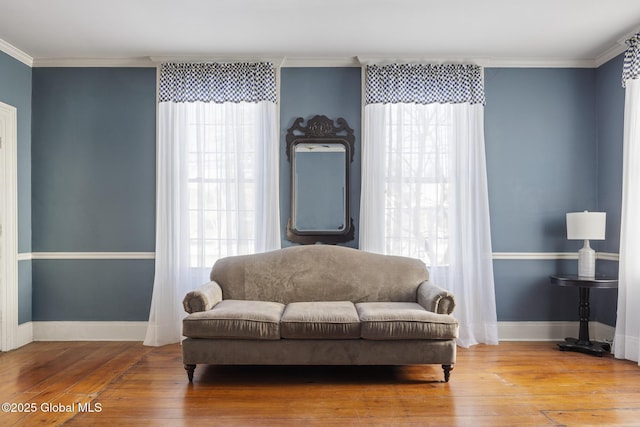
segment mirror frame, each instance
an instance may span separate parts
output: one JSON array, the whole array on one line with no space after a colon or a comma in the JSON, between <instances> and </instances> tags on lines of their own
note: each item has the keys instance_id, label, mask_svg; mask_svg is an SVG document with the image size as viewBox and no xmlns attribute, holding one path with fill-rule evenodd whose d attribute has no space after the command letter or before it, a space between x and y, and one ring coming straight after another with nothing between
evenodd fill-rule
<instances>
[{"instance_id":1,"label":"mirror frame","mask_svg":"<svg viewBox=\"0 0 640 427\"><path fill-rule=\"evenodd\" d=\"M350 212L350 163L354 160L355 140L354 131L348 125L345 119L339 117L335 122L324 115L317 115L307 121L307 125L303 127L304 119L300 117L296 118L293 124L288 130L286 136L286 154L291 166L291 198L290 215L287 225L287 240L295 243L306 244L324 243L331 244L343 243L354 240L354 224ZM304 143L338 144L345 147L345 212L346 226L341 230L337 231L315 230L297 230L292 223L296 199L294 159L296 145Z\"/></svg>"}]
</instances>

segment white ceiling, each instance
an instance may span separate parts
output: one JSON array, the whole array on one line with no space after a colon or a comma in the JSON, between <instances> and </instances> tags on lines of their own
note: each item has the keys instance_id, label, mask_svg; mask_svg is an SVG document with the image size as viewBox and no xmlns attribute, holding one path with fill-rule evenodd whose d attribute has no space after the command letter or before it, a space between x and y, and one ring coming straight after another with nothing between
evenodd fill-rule
<instances>
[{"instance_id":1,"label":"white ceiling","mask_svg":"<svg viewBox=\"0 0 640 427\"><path fill-rule=\"evenodd\" d=\"M101 60L148 60L152 58L180 58L201 59L231 57L253 58L278 57L315 59L368 57L373 58L467 61L485 63L596 66L624 50L621 41L640 28L640 0L248 0L0 0L0 48L9 54L30 58L34 66L66 61Z\"/></svg>"}]
</instances>

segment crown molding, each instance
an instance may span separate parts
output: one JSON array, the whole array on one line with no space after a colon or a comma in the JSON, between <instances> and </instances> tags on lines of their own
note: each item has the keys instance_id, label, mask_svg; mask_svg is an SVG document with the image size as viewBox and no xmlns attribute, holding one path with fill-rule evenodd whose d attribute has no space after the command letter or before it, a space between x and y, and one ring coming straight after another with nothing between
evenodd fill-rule
<instances>
[{"instance_id":1,"label":"crown molding","mask_svg":"<svg viewBox=\"0 0 640 427\"><path fill-rule=\"evenodd\" d=\"M605 63L625 50L623 46L617 45L595 59L522 58L472 58L450 57L389 57L379 56L321 57L269 56L233 56L218 57L162 56L130 58L31 58L27 56L22 62L34 68L49 67L155 67L159 64L169 62L271 62L277 67L287 68L342 67L360 67L371 64L414 63L432 64L443 63L459 63L474 64L487 68L596 68Z\"/></svg>"},{"instance_id":2,"label":"crown molding","mask_svg":"<svg viewBox=\"0 0 640 427\"><path fill-rule=\"evenodd\" d=\"M596 61L593 59L584 59L570 58L566 59L550 58L487 58L477 62L477 64L486 68L597 68Z\"/></svg>"},{"instance_id":3,"label":"crown molding","mask_svg":"<svg viewBox=\"0 0 640 427\"><path fill-rule=\"evenodd\" d=\"M156 67L157 64L148 57L140 57L136 58L37 58L33 60L33 68L46 67L88 67L106 67L104 68L113 67Z\"/></svg>"},{"instance_id":4,"label":"crown molding","mask_svg":"<svg viewBox=\"0 0 640 427\"><path fill-rule=\"evenodd\" d=\"M264 56L248 57L243 56L235 57L192 57L158 56L142 58L36 58L24 63L35 68L44 67L154 67L161 63L172 62L271 62L277 67L289 68L338 67L359 67L372 64L411 63L435 64L442 63L459 63L474 64L487 68L596 68L624 51L624 47L615 46L595 59L522 58L501 58L417 57L283 57Z\"/></svg>"},{"instance_id":5,"label":"crown molding","mask_svg":"<svg viewBox=\"0 0 640 427\"><path fill-rule=\"evenodd\" d=\"M277 67L281 67L284 62L285 58L284 56L257 54L255 55L244 55L234 56L230 55L222 56L174 56L152 56L148 58L155 65L162 63L173 62L181 63L182 62L210 62L231 63L254 62L269 62L273 64Z\"/></svg>"},{"instance_id":6,"label":"crown molding","mask_svg":"<svg viewBox=\"0 0 640 427\"><path fill-rule=\"evenodd\" d=\"M0 50L8 55L30 67L33 67L34 58L12 45L1 39L0 40Z\"/></svg>"},{"instance_id":7,"label":"crown molding","mask_svg":"<svg viewBox=\"0 0 640 427\"><path fill-rule=\"evenodd\" d=\"M30 67L153 67L164 62L187 62L200 61L223 62L251 62L260 61L271 62L280 67L359 67L371 64L406 63L470 63L489 68L597 68L624 52L626 48L626 40L639 31L636 29L618 40L616 44L592 59L525 58L463 57L377 56L312 57L281 56L277 55L207 56L158 56L123 58L35 58L22 51L4 40L0 39L0 51L8 55Z\"/></svg>"},{"instance_id":8,"label":"crown molding","mask_svg":"<svg viewBox=\"0 0 640 427\"><path fill-rule=\"evenodd\" d=\"M639 26L626 33L616 41L618 42L609 48L596 57L595 60L596 67L599 67L612 59L626 51L627 46L626 41L640 32L640 26Z\"/></svg>"},{"instance_id":9,"label":"crown molding","mask_svg":"<svg viewBox=\"0 0 640 427\"><path fill-rule=\"evenodd\" d=\"M159 57L137 58L35 58L29 65L35 68L58 67L155 67L159 64L169 62L271 62L277 67L287 68L342 67L359 67L372 64L381 65L395 63L420 63L424 64L457 63L475 64L487 68L596 68L625 50L615 48L595 60L589 59L555 59L533 58L526 59L518 58L482 58L470 59L453 58L387 57Z\"/></svg>"},{"instance_id":10,"label":"crown molding","mask_svg":"<svg viewBox=\"0 0 640 427\"><path fill-rule=\"evenodd\" d=\"M570 58L566 59L550 58L522 58L468 57L421 57L409 56L405 57L373 56L358 56L357 59L362 66L374 64L381 65L395 63L434 64L454 64L458 63L473 64L487 68L597 68L596 61L591 59L575 59Z\"/></svg>"},{"instance_id":11,"label":"crown molding","mask_svg":"<svg viewBox=\"0 0 640 427\"><path fill-rule=\"evenodd\" d=\"M361 66L372 65L407 64L470 64L481 65L488 60L485 58L459 57L449 57L415 56L407 56L380 55L376 56L357 56L357 60Z\"/></svg>"},{"instance_id":12,"label":"crown molding","mask_svg":"<svg viewBox=\"0 0 640 427\"><path fill-rule=\"evenodd\" d=\"M608 62L619 55L625 52L626 46L623 41L622 45L619 43L615 45L608 49L597 57L594 62L596 68L601 66Z\"/></svg>"},{"instance_id":13,"label":"crown molding","mask_svg":"<svg viewBox=\"0 0 640 427\"><path fill-rule=\"evenodd\" d=\"M289 57L285 57L282 67L294 68L299 67L307 67L311 68L316 67L361 67L362 65L357 57L298 57L293 56Z\"/></svg>"}]
</instances>

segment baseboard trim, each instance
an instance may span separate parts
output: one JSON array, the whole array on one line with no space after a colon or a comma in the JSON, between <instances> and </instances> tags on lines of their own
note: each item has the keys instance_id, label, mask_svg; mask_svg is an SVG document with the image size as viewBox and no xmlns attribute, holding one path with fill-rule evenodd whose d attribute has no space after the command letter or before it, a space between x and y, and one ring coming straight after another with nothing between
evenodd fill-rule
<instances>
[{"instance_id":1,"label":"baseboard trim","mask_svg":"<svg viewBox=\"0 0 640 427\"><path fill-rule=\"evenodd\" d=\"M29 322L18 325L17 332L17 344L16 349L30 343L33 341L33 322Z\"/></svg>"},{"instance_id":2,"label":"baseboard trim","mask_svg":"<svg viewBox=\"0 0 640 427\"><path fill-rule=\"evenodd\" d=\"M615 334L615 327L598 322L593 322L593 337L595 340L607 342L613 342Z\"/></svg>"},{"instance_id":3,"label":"baseboard trim","mask_svg":"<svg viewBox=\"0 0 640 427\"><path fill-rule=\"evenodd\" d=\"M35 321L18 325L18 348L33 341L143 341L146 335L147 321L93 321L89 322L77 321ZM498 322L498 335L500 341L558 341L570 336L576 337L579 327L579 321L560 321L556 322L536 321L528 322ZM590 337L595 340L602 341L611 341L615 333L614 327L598 322L590 322Z\"/></svg>"},{"instance_id":4,"label":"baseboard trim","mask_svg":"<svg viewBox=\"0 0 640 427\"><path fill-rule=\"evenodd\" d=\"M579 329L579 321L527 321L525 322L498 322L498 335L500 341L553 341L564 340L565 337L577 337ZM615 332L615 328L601 323L593 321L589 323L589 335L591 339L599 341L612 341Z\"/></svg>"},{"instance_id":5,"label":"baseboard trim","mask_svg":"<svg viewBox=\"0 0 640 427\"><path fill-rule=\"evenodd\" d=\"M89 321L85 322L81 321L37 321L33 322L33 341L143 341L145 337L147 326L147 321Z\"/></svg>"}]
</instances>

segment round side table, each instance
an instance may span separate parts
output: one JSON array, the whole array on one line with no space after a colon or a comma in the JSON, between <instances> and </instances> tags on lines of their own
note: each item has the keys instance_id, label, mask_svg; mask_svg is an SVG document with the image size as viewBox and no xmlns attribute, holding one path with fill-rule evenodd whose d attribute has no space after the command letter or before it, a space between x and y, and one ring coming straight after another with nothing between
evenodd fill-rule
<instances>
[{"instance_id":1,"label":"round side table","mask_svg":"<svg viewBox=\"0 0 640 427\"><path fill-rule=\"evenodd\" d=\"M601 276L597 276L593 278L582 277L574 275L555 275L550 277L551 283L561 286L571 286L579 288L579 333L578 338L565 338L564 342L558 344L560 351L574 351L598 356L602 356L611 350L610 344L601 342L591 341L589 337L589 326L590 306L589 299L590 289L601 288L617 288L618 284L618 279L613 277Z\"/></svg>"}]
</instances>

